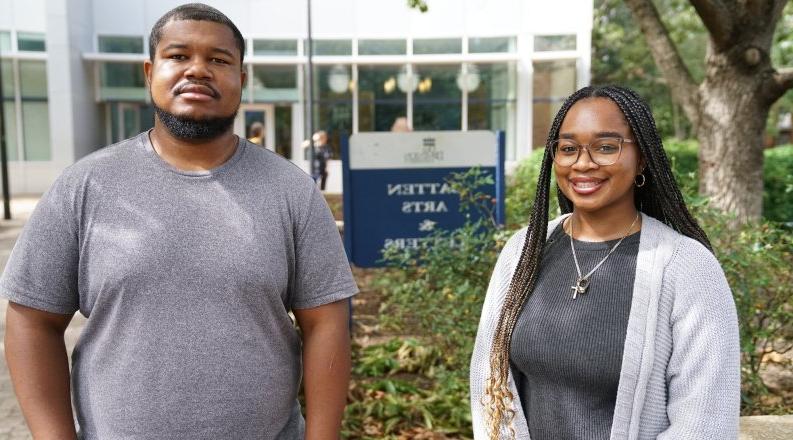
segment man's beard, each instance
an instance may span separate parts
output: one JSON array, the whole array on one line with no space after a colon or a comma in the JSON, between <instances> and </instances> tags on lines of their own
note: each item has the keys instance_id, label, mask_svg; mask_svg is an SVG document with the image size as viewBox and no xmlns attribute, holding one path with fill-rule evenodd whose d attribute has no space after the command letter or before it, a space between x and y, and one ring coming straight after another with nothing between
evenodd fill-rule
<instances>
[{"instance_id":1,"label":"man's beard","mask_svg":"<svg viewBox=\"0 0 793 440\"><path fill-rule=\"evenodd\" d=\"M184 140L195 141L214 139L225 133L232 127L237 114L237 109L229 116L224 116L204 118L194 118L183 116L179 116L169 112L157 106L152 99L152 104L156 114L160 121L173 136Z\"/></svg>"}]
</instances>

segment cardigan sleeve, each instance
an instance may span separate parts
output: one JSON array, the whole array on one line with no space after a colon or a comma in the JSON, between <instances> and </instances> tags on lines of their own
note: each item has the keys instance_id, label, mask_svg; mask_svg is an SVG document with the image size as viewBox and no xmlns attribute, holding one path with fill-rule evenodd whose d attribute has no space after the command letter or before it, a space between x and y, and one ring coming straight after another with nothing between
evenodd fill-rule
<instances>
[{"instance_id":1,"label":"cardigan sleeve","mask_svg":"<svg viewBox=\"0 0 793 440\"><path fill-rule=\"evenodd\" d=\"M682 241L665 272L663 287L674 299L671 315L672 352L668 364L666 377L668 393L667 410L670 426L656 438L661 439L737 439L740 402L740 352L738 326L735 304L724 273L717 260L704 246L694 240L687 238Z\"/></svg>"}]
</instances>

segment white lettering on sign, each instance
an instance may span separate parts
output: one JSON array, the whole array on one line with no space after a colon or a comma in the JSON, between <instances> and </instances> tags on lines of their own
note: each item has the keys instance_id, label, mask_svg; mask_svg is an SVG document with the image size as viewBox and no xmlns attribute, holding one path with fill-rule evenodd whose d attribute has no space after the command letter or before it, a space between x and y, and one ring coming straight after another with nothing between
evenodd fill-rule
<instances>
[{"instance_id":1,"label":"white lettering on sign","mask_svg":"<svg viewBox=\"0 0 793 440\"><path fill-rule=\"evenodd\" d=\"M398 249L402 249L409 248L414 249L419 247L422 238L386 238L384 241L384 248L388 248L395 247Z\"/></svg>"},{"instance_id":2,"label":"white lettering on sign","mask_svg":"<svg viewBox=\"0 0 793 440\"><path fill-rule=\"evenodd\" d=\"M446 237L413 237L409 238L384 238L384 248L396 247L398 249L417 249L421 247L440 245L449 246L453 248L458 248L461 244L453 239Z\"/></svg>"},{"instance_id":3,"label":"white lettering on sign","mask_svg":"<svg viewBox=\"0 0 793 440\"><path fill-rule=\"evenodd\" d=\"M402 213L407 214L432 213L444 213L449 211L444 201L435 201L431 200L429 201L405 201L402 205Z\"/></svg>"},{"instance_id":4,"label":"white lettering on sign","mask_svg":"<svg viewBox=\"0 0 793 440\"><path fill-rule=\"evenodd\" d=\"M440 183L435 182L431 183L407 183L387 184L387 196L393 196L431 195L442 194L452 194L456 192L446 183Z\"/></svg>"}]
</instances>

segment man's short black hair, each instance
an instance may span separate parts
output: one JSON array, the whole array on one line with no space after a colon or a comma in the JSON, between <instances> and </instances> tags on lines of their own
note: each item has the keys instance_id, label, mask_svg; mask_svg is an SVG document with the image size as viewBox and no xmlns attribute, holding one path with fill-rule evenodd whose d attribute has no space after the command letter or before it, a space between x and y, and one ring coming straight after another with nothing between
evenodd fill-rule
<instances>
[{"instance_id":1,"label":"man's short black hair","mask_svg":"<svg viewBox=\"0 0 793 440\"><path fill-rule=\"evenodd\" d=\"M228 17L218 10L210 6L200 3L189 3L177 7L169 11L165 14L156 22L151 31L149 39L149 50L150 60L154 61L156 49L162 36L162 29L169 21L184 20L209 21L225 25L231 29L240 52L240 63L242 64L245 52L245 41L240 31Z\"/></svg>"}]
</instances>

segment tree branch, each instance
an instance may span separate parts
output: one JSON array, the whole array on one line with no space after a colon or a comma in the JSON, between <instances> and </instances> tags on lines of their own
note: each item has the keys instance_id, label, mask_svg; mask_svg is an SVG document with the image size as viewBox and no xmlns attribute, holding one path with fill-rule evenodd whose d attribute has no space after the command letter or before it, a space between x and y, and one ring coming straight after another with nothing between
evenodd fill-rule
<instances>
[{"instance_id":1,"label":"tree branch","mask_svg":"<svg viewBox=\"0 0 793 440\"><path fill-rule=\"evenodd\" d=\"M793 89L793 67L788 67L775 70L772 68L770 73L765 76L760 92L763 97L769 104L769 105L773 103L789 90Z\"/></svg>"},{"instance_id":2,"label":"tree branch","mask_svg":"<svg viewBox=\"0 0 793 440\"><path fill-rule=\"evenodd\" d=\"M730 40L734 21L733 16L722 2L717 0L690 0L690 2L703 22L717 48L723 49L728 47Z\"/></svg>"},{"instance_id":3,"label":"tree branch","mask_svg":"<svg viewBox=\"0 0 793 440\"><path fill-rule=\"evenodd\" d=\"M781 89L782 93L792 88L793 88L793 67L787 67L778 69L774 76L774 79L780 89Z\"/></svg>"},{"instance_id":4,"label":"tree branch","mask_svg":"<svg viewBox=\"0 0 793 440\"><path fill-rule=\"evenodd\" d=\"M700 97L698 86L679 54L666 28L662 22L658 12L651 0L624 0L644 35L656 64L666 79L674 101L681 105L690 122L696 127L699 119L699 112L698 108Z\"/></svg>"}]
</instances>

